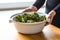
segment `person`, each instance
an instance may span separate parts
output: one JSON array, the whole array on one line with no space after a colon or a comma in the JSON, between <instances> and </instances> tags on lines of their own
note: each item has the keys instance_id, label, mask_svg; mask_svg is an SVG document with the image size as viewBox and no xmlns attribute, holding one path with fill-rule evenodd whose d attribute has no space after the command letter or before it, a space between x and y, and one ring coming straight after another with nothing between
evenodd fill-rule
<instances>
[{"instance_id":1,"label":"person","mask_svg":"<svg viewBox=\"0 0 60 40\"><path fill-rule=\"evenodd\" d=\"M35 11L39 10L43 5L45 1L46 1L46 11L45 12L49 15L48 18L50 19L49 23L54 25L60 28L60 0L47 0L48 1L45 0L36 0L36 1L32 6L25 9L24 12L28 12Z\"/></svg>"}]
</instances>

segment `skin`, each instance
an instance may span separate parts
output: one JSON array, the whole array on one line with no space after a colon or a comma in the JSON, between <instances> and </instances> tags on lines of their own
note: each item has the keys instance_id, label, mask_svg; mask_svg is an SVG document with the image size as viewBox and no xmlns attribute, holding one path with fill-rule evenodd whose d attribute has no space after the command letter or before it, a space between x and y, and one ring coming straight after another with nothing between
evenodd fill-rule
<instances>
[{"instance_id":1,"label":"skin","mask_svg":"<svg viewBox=\"0 0 60 40\"><path fill-rule=\"evenodd\" d=\"M23 13L24 12L32 12L37 11L37 8L35 6L31 6L31 7L24 9Z\"/></svg>"},{"instance_id":2,"label":"skin","mask_svg":"<svg viewBox=\"0 0 60 40\"><path fill-rule=\"evenodd\" d=\"M56 15L56 12L53 10L51 10L48 15L48 19L50 19L48 22L48 24L51 24L54 16ZM37 11L37 8L35 6L31 6L31 7L24 9L23 13L24 12L32 12Z\"/></svg>"},{"instance_id":3,"label":"skin","mask_svg":"<svg viewBox=\"0 0 60 40\"><path fill-rule=\"evenodd\" d=\"M54 16L56 15L56 12L53 10L49 12L51 13L47 14L50 16L47 17L51 20L49 22L47 22L51 24Z\"/></svg>"}]
</instances>

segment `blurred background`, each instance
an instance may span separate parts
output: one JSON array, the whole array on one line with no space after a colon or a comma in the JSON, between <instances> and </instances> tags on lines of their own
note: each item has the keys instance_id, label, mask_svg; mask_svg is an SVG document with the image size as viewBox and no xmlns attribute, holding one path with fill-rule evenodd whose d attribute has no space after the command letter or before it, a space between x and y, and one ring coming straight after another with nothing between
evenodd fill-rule
<instances>
[{"instance_id":1,"label":"blurred background","mask_svg":"<svg viewBox=\"0 0 60 40\"><path fill-rule=\"evenodd\" d=\"M28 7L32 5L36 0L0 0L0 11L3 10L11 10L14 9L12 10L17 9L23 9Z\"/></svg>"},{"instance_id":2,"label":"blurred background","mask_svg":"<svg viewBox=\"0 0 60 40\"><path fill-rule=\"evenodd\" d=\"M37 0L0 0L0 10L2 10L5 9L3 10L10 9L22 9L30 6Z\"/></svg>"}]
</instances>

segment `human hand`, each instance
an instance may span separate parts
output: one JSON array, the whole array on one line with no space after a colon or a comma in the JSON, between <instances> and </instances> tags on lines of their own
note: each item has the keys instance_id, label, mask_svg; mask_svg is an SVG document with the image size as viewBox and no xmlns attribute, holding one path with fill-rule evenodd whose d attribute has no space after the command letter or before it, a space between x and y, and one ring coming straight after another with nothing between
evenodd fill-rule
<instances>
[{"instance_id":1,"label":"human hand","mask_svg":"<svg viewBox=\"0 0 60 40\"><path fill-rule=\"evenodd\" d=\"M37 8L35 6L31 6L31 7L24 9L23 12L32 12L35 11L33 12L37 11Z\"/></svg>"},{"instance_id":2,"label":"human hand","mask_svg":"<svg viewBox=\"0 0 60 40\"><path fill-rule=\"evenodd\" d=\"M53 19L56 14L56 13L53 9L50 13L49 11L48 18L49 19L50 19L48 22L48 24L51 24Z\"/></svg>"}]
</instances>

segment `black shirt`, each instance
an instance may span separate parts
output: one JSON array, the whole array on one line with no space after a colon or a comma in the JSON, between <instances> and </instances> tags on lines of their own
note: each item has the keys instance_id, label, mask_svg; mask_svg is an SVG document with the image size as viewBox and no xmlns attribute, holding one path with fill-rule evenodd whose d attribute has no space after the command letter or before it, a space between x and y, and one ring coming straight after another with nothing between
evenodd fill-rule
<instances>
[{"instance_id":1,"label":"black shirt","mask_svg":"<svg viewBox=\"0 0 60 40\"><path fill-rule=\"evenodd\" d=\"M60 12L60 0L47 0L46 5L46 13L48 13L52 10L55 10L56 12ZM37 7L38 9L44 4L45 0L36 0L36 1L33 5Z\"/></svg>"}]
</instances>

